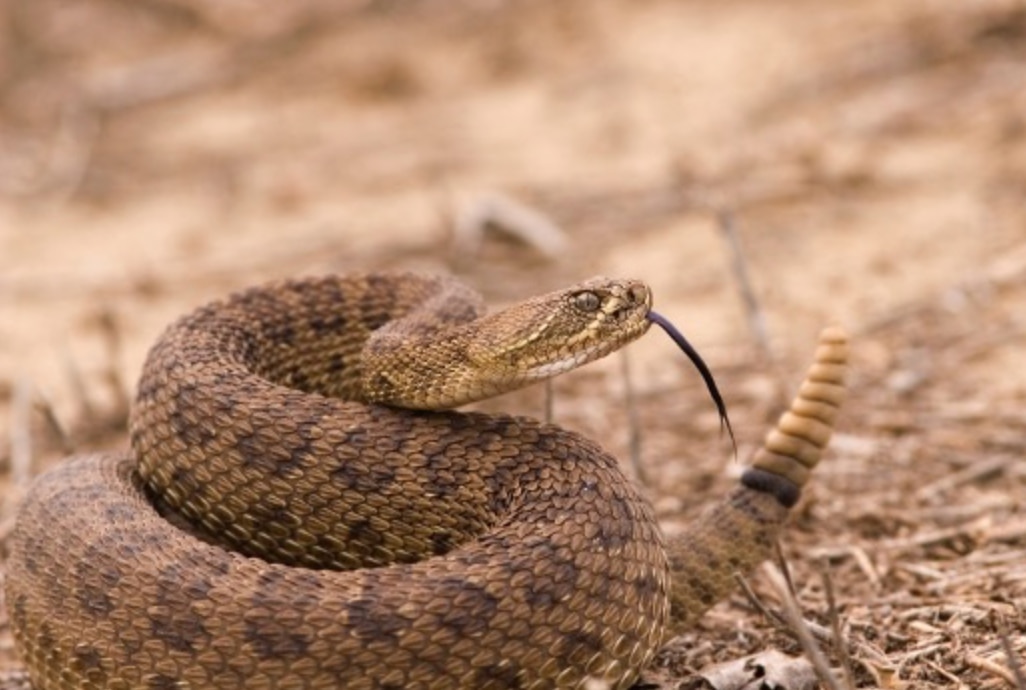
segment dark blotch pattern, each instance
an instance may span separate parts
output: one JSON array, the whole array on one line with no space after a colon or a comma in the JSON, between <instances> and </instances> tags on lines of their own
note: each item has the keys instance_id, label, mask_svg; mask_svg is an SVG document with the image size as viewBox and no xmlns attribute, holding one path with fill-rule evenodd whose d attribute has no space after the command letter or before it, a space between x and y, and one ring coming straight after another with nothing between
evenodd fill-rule
<instances>
[{"instance_id":1,"label":"dark blotch pattern","mask_svg":"<svg viewBox=\"0 0 1026 690\"><path fill-rule=\"evenodd\" d=\"M671 623L693 619L766 552L787 513L779 493L742 485L675 540L666 545L649 505L606 452L581 436L524 418L474 413L404 411L384 406L370 387L377 371L402 388L415 370L443 388L451 384L450 367L470 361L469 326L446 330L479 315L480 299L452 280L408 275L369 275L286 282L244 292L200 309L170 327L148 356L130 422L131 453L81 456L62 464L36 481L25 500L8 543L6 599L15 642L37 690L179 689L483 688L628 687L663 642ZM549 315L569 303L564 292L523 302L495 315L473 334L477 355L542 316L565 330L546 343L567 343L581 323ZM812 425L793 419L756 468L798 483L817 459L829 413ZM827 353L814 383L815 404L796 409L796 415L831 407L837 357ZM641 284L606 281L587 284L604 298L621 289L636 299Z\"/></svg>"}]
</instances>

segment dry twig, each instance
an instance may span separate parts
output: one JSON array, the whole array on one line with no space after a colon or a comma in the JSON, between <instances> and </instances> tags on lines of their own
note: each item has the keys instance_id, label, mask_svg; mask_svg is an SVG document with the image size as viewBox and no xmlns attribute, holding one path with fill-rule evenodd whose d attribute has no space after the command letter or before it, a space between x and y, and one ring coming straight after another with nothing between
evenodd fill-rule
<instances>
[{"instance_id":1,"label":"dry twig","mask_svg":"<svg viewBox=\"0 0 1026 690\"><path fill-rule=\"evenodd\" d=\"M1017 688L1021 689L1023 685L1017 685L1017 680L1013 671L996 662L971 652L965 654L965 662L969 666L1001 679L1011 688Z\"/></svg>"},{"instance_id":2,"label":"dry twig","mask_svg":"<svg viewBox=\"0 0 1026 690\"><path fill-rule=\"evenodd\" d=\"M827 565L823 564L821 568L821 576L827 601L829 616L835 649L841 661L845 685L850 688L854 688L854 677L851 657L843 635L833 587L833 583Z\"/></svg>"},{"instance_id":3,"label":"dry twig","mask_svg":"<svg viewBox=\"0 0 1026 690\"><path fill-rule=\"evenodd\" d=\"M771 564L764 564L764 570L770 583L782 601L784 614L793 632L816 671L817 675L822 683L831 690L845 690L841 684L834 675L811 630L804 618L782 571Z\"/></svg>"},{"instance_id":4,"label":"dry twig","mask_svg":"<svg viewBox=\"0 0 1026 690\"><path fill-rule=\"evenodd\" d=\"M520 202L503 195L494 193L478 196L458 212L453 228L453 245L461 256L473 255L477 253L487 230L500 232L532 248L547 259L554 260L565 254L568 242L565 232L543 213Z\"/></svg>"},{"instance_id":5,"label":"dry twig","mask_svg":"<svg viewBox=\"0 0 1026 690\"><path fill-rule=\"evenodd\" d=\"M37 389L36 394L36 407L40 412L47 427L56 439L63 454L68 455L72 454L75 450L75 445L70 434L66 428L61 422L52 403L47 395Z\"/></svg>"},{"instance_id":6,"label":"dry twig","mask_svg":"<svg viewBox=\"0 0 1026 690\"><path fill-rule=\"evenodd\" d=\"M773 361L766 319L760 303L755 294L747 267L747 261L738 234L733 214L728 210L721 210L717 216L720 231L726 240L729 248L732 260L731 265L748 318L750 330L760 350L767 361Z\"/></svg>"},{"instance_id":7,"label":"dry twig","mask_svg":"<svg viewBox=\"0 0 1026 690\"><path fill-rule=\"evenodd\" d=\"M1026 690L1026 675L1022 667L1021 659L1014 648L1006 627L1002 620L998 625L998 634L1002 649L1007 659L1014 681L1014 687L1018 690Z\"/></svg>"},{"instance_id":8,"label":"dry twig","mask_svg":"<svg viewBox=\"0 0 1026 690\"><path fill-rule=\"evenodd\" d=\"M107 354L107 362L104 377L114 399L114 409L119 412L128 410L130 404L128 391L128 387L123 380L118 366L122 356L122 336L114 312L108 307L102 310L98 316L99 327L105 343Z\"/></svg>"}]
</instances>

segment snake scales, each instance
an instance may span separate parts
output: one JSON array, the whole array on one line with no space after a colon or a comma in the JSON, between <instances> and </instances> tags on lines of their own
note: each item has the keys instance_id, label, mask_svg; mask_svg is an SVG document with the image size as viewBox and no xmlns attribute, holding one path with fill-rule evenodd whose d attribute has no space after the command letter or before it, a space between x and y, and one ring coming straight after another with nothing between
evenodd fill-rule
<instances>
[{"instance_id":1,"label":"snake scales","mask_svg":"<svg viewBox=\"0 0 1026 690\"><path fill-rule=\"evenodd\" d=\"M641 282L598 279L482 317L477 294L453 280L402 274L369 274L281 283L247 291L200 309L172 325L148 355L130 422L132 452L75 457L38 479L22 506L8 547L6 601L16 644L36 690L215 688L283 690L342 688L627 688L671 632L686 625L731 589L734 574L761 562L826 443L842 396L846 347L843 333L826 330L804 386L734 490L676 539L663 539L650 506L603 450L578 434L522 417L395 408L447 408L547 377L606 354L647 330L651 293Z\"/></svg>"}]
</instances>

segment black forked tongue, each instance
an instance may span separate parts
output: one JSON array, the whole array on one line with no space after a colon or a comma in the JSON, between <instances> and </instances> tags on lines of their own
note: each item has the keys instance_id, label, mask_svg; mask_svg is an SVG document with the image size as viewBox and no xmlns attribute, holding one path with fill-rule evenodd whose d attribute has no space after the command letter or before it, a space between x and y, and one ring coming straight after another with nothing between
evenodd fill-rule
<instances>
[{"instance_id":1,"label":"black forked tongue","mask_svg":"<svg viewBox=\"0 0 1026 690\"><path fill-rule=\"evenodd\" d=\"M647 315L648 320L660 326L689 358L700 373L717 408L721 424L721 431L725 428L729 434L736 458L737 452L736 441L728 415L726 406L714 380L713 374L697 352L675 326L664 317L657 313L650 310Z\"/></svg>"}]
</instances>

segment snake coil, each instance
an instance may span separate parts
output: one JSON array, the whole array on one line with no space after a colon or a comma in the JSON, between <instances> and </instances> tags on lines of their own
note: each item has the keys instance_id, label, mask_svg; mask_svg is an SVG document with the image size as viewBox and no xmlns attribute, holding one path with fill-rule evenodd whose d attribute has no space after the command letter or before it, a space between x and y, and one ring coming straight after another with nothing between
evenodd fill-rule
<instances>
[{"instance_id":1,"label":"snake coil","mask_svg":"<svg viewBox=\"0 0 1026 690\"><path fill-rule=\"evenodd\" d=\"M147 358L131 420L132 451L75 457L37 479L22 506L9 545L5 596L16 645L36 690L224 689L277 690L420 688L626 688L674 629L691 621L728 590L735 574L762 560L825 445L843 394L844 336L827 330L809 378L737 489L682 535L665 541L649 505L603 449L578 434L522 417L395 408L445 408L544 378L601 356L646 332L652 294L638 281L595 280L484 316L477 295L453 280L404 274L368 274L287 282L250 290L200 309L170 327Z\"/></svg>"}]
</instances>

